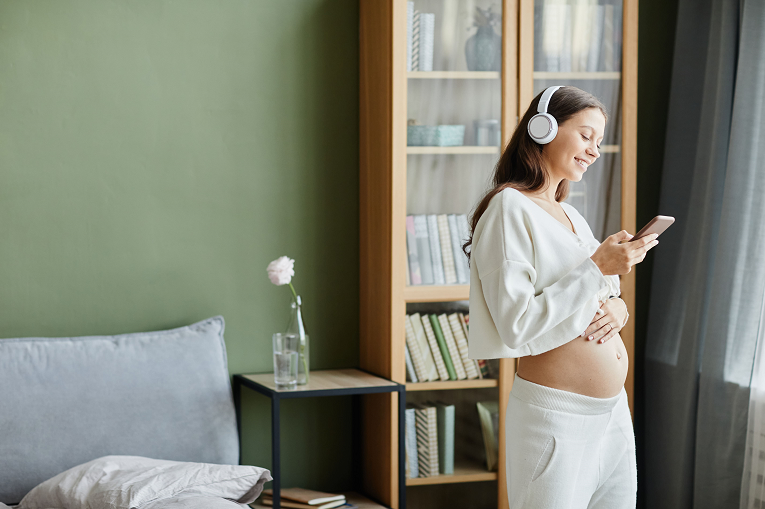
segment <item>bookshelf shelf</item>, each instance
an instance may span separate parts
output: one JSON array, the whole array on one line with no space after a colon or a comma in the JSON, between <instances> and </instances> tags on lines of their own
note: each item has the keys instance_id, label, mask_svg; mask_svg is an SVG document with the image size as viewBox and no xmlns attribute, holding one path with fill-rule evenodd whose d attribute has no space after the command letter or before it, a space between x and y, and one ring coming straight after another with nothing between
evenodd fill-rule
<instances>
[{"instance_id":1,"label":"bookshelf shelf","mask_svg":"<svg viewBox=\"0 0 765 509\"><path fill-rule=\"evenodd\" d=\"M599 150L600 154L607 153L619 153L620 151L620 146L618 145L602 145Z\"/></svg>"},{"instance_id":2,"label":"bookshelf shelf","mask_svg":"<svg viewBox=\"0 0 765 509\"><path fill-rule=\"evenodd\" d=\"M533 79L538 80L617 80L621 79L621 72L533 72Z\"/></svg>"},{"instance_id":3,"label":"bookshelf shelf","mask_svg":"<svg viewBox=\"0 0 765 509\"><path fill-rule=\"evenodd\" d=\"M408 72L406 76L410 79L485 79L500 80L500 72L482 72L474 71L470 72L448 71L433 71L429 72Z\"/></svg>"},{"instance_id":4,"label":"bookshelf shelf","mask_svg":"<svg viewBox=\"0 0 765 509\"><path fill-rule=\"evenodd\" d=\"M476 380L469 380L447 381L408 383L406 385L406 391L409 392L421 391L444 390L466 389L487 388L498 387L498 380L494 379L480 379Z\"/></svg>"},{"instance_id":5,"label":"bookshelf shelf","mask_svg":"<svg viewBox=\"0 0 765 509\"><path fill-rule=\"evenodd\" d=\"M452 146L448 147L434 146L407 146L407 155L426 154L480 154L499 155L499 147L495 146Z\"/></svg>"},{"instance_id":6,"label":"bookshelf shelf","mask_svg":"<svg viewBox=\"0 0 765 509\"><path fill-rule=\"evenodd\" d=\"M449 302L465 300L469 300L469 293L470 289L469 285L448 285L444 286L430 285L420 285L416 286L404 286L404 299L406 303L425 302Z\"/></svg>"},{"instance_id":7,"label":"bookshelf shelf","mask_svg":"<svg viewBox=\"0 0 765 509\"><path fill-rule=\"evenodd\" d=\"M498 472L488 471L481 465L456 464L454 468L454 475L442 475L427 477L410 478L406 480L406 485L411 486L445 484L473 482L488 481L498 480Z\"/></svg>"}]
</instances>

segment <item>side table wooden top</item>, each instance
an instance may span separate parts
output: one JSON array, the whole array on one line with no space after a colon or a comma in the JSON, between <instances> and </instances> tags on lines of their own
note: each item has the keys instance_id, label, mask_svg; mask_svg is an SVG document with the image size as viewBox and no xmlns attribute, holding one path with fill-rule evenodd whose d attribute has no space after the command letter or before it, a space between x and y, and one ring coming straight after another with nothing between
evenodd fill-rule
<instances>
[{"instance_id":1,"label":"side table wooden top","mask_svg":"<svg viewBox=\"0 0 765 509\"><path fill-rule=\"evenodd\" d=\"M377 387L395 387L397 384L388 380L357 369L338 369L334 370L324 370L310 371L309 383L304 385L297 385L295 389L284 389L276 387L273 373L251 374L243 374L242 377L279 393L335 390L336 389L347 389Z\"/></svg>"}]
</instances>

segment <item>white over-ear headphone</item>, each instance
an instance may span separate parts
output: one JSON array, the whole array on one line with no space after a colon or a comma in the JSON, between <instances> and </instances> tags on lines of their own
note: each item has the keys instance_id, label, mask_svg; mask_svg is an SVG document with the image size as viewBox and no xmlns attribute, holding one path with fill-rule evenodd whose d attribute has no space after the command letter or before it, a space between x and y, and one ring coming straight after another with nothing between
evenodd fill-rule
<instances>
[{"instance_id":1,"label":"white over-ear headphone","mask_svg":"<svg viewBox=\"0 0 765 509\"><path fill-rule=\"evenodd\" d=\"M558 124L555 118L547 112L548 107L552 94L563 86L552 86L545 90L540 98L537 111L539 112L531 118L527 125L527 130L531 138L538 144L545 144L549 143L556 137L558 130Z\"/></svg>"}]
</instances>

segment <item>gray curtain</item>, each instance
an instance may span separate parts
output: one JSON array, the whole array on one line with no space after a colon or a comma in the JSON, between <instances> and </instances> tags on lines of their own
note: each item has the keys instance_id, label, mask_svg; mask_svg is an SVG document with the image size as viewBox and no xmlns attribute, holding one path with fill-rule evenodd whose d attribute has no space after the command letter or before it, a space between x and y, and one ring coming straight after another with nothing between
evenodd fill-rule
<instances>
[{"instance_id":1,"label":"gray curtain","mask_svg":"<svg viewBox=\"0 0 765 509\"><path fill-rule=\"evenodd\" d=\"M659 213L676 217L676 222L660 239L654 257L646 347L644 384L645 432L645 457L639 489L646 508L710 508L760 507L759 502L749 500L751 461L759 462L759 454L747 454L747 429L753 368L762 324L765 290L765 0L680 0L675 44ZM757 436L765 430L750 430L750 436Z\"/></svg>"}]
</instances>

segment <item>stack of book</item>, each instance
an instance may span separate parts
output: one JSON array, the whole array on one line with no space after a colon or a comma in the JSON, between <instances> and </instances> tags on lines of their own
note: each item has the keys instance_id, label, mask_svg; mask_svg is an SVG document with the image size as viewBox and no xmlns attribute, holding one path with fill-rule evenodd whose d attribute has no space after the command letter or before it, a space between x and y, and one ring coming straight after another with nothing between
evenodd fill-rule
<instances>
[{"instance_id":1,"label":"stack of book","mask_svg":"<svg viewBox=\"0 0 765 509\"><path fill-rule=\"evenodd\" d=\"M622 15L621 2L601 4L584 1L576 1L572 3L563 3L556 0L536 0L534 13L535 22L535 71L550 72L612 72L620 70Z\"/></svg>"},{"instance_id":2,"label":"stack of book","mask_svg":"<svg viewBox=\"0 0 765 509\"><path fill-rule=\"evenodd\" d=\"M407 243L407 285L430 285L469 284L470 274L467 257L462 250L462 246L469 238L469 226L466 214L430 214L428 215L410 215L406 217Z\"/></svg>"},{"instance_id":3,"label":"stack of book","mask_svg":"<svg viewBox=\"0 0 765 509\"><path fill-rule=\"evenodd\" d=\"M280 505L285 508L308 509L328 509L337 508L350 509L358 506L347 503L345 495L341 494L328 493L300 488L289 488L280 490ZM268 506L273 506L273 489L268 489L263 491L262 504Z\"/></svg>"},{"instance_id":4,"label":"stack of book","mask_svg":"<svg viewBox=\"0 0 765 509\"><path fill-rule=\"evenodd\" d=\"M435 476L441 474L454 474L455 416L455 409L454 405L438 402L428 402L420 404L407 404L406 415L405 445L406 457L406 474L408 478Z\"/></svg>"},{"instance_id":5,"label":"stack of book","mask_svg":"<svg viewBox=\"0 0 765 509\"><path fill-rule=\"evenodd\" d=\"M421 13L415 9L414 2L410 1L407 4L407 71L433 71L434 42L435 20L435 14L429 13Z\"/></svg>"},{"instance_id":6,"label":"stack of book","mask_svg":"<svg viewBox=\"0 0 765 509\"><path fill-rule=\"evenodd\" d=\"M481 379L489 374L488 363L484 360L476 360L468 358L468 326L469 316L462 313L423 314L416 313L406 316L405 322L406 334L406 358L407 380L411 382L423 382L474 379Z\"/></svg>"}]
</instances>

